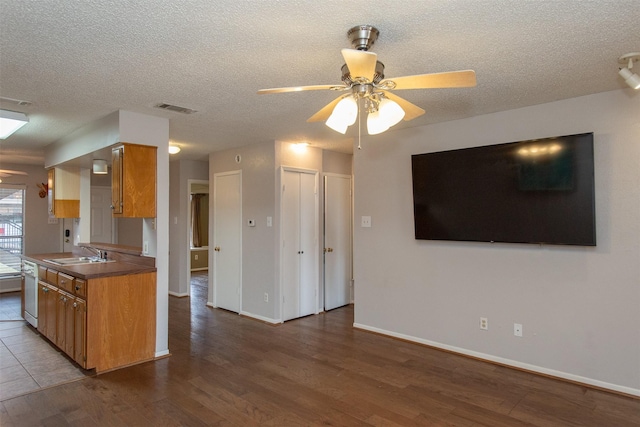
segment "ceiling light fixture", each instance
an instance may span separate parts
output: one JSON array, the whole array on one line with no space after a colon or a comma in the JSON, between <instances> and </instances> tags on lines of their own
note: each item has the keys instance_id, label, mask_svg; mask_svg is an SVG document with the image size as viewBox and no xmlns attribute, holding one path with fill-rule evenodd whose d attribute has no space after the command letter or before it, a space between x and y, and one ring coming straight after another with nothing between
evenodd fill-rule
<instances>
[{"instance_id":1,"label":"ceiling light fixture","mask_svg":"<svg viewBox=\"0 0 640 427\"><path fill-rule=\"evenodd\" d=\"M108 174L108 165L106 160L99 159L95 159L94 161L93 159L93 173L97 175L101 175Z\"/></svg>"},{"instance_id":2,"label":"ceiling light fixture","mask_svg":"<svg viewBox=\"0 0 640 427\"><path fill-rule=\"evenodd\" d=\"M622 67L619 71L620 76L624 78L626 83L633 89L640 89L640 76L637 74L630 71L633 67L633 63L640 61L640 52L634 52L623 55L619 58L618 62L622 64L626 64L626 67Z\"/></svg>"},{"instance_id":3,"label":"ceiling light fixture","mask_svg":"<svg viewBox=\"0 0 640 427\"><path fill-rule=\"evenodd\" d=\"M6 110L0 110L0 139L5 139L11 135L23 126L29 121L27 116L23 113Z\"/></svg>"},{"instance_id":4,"label":"ceiling light fixture","mask_svg":"<svg viewBox=\"0 0 640 427\"><path fill-rule=\"evenodd\" d=\"M181 148L177 145L169 145L168 150L169 154L176 154L180 152L181 150Z\"/></svg>"}]
</instances>

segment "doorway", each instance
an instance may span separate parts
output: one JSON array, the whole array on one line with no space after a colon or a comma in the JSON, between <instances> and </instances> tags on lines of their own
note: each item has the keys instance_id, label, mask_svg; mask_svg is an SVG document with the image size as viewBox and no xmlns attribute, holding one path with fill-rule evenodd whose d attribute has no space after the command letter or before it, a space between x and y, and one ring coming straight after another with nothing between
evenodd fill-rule
<instances>
[{"instance_id":1,"label":"doorway","mask_svg":"<svg viewBox=\"0 0 640 427\"><path fill-rule=\"evenodd\" d=\"M209 266L209 180L202 180L188 179L187 182L189 195L187 208L188 216L188 249L186 274L187 276L187 295L191 296L193 290L192 288L194 281L201 287L205 284L208 284Z\"/></svg>"}]
</instances>

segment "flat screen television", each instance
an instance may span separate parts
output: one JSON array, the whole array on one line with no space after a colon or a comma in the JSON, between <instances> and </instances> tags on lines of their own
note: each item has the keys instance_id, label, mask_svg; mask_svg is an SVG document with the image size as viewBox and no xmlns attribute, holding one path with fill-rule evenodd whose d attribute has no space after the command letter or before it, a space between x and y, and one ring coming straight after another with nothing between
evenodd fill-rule
<instances>
[{"instance_id":1,"label":"flat screen television","mask_svg":"<svg viewBox=\"0 0 640 427\"><path fill-rule=\"evenodd\" d=\"M596 246L593 133L580 134L454 150L412 155L412 169L415 233L415 239L463 241L524 243Z\"/></svg>"}]
</instances>

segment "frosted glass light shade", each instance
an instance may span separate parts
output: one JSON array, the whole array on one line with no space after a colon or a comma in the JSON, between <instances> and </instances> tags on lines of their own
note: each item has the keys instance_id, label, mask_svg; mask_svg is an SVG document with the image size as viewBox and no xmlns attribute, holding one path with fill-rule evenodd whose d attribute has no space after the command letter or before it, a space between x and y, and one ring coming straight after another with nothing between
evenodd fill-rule
<instances>
[{"instance_id":1,"label":"frosted glass light shade","mask_svg":"<svg viewBox=\"0 0 640 427\"><path fill-rule=\"evenodd\" d=\"M181 148L179 146L175 145L169 145L168 150L169 154L176 154L180 152L181 150Z\"/></svg>"},{"instance_id":2,"label":"frosted glass light shade","mask_svg":"<svg viewBox=\"0 0 640 427\"><path fill-rule=\"evenodd\" d=\"M369 114L367 120L367 125L368 133L371 135L382 133L402 120L405 114L404 110L395 102L389 99L383 98L378 107L378 111Z\"/></svg>"},{"instance_id":3,"label":"frosted glass light shade","mask_svg":"<svg viewBox=\"0 0 640 427\"><path fill-rule=\"evenodd\" d=\"M325 124L332 129L342 134L346 133L347 128L356 122L358 111L358 106L356 100L351 96L347 96L338 102L331 115L327 120Z\"/></svg>"},{"instance_id":4,"label":"frosted glass light shade","mask_svg":"<svg viewBox=\"0 0 640 427\"><path fill-rule=\"evenodd\" d=\"M0 139L5 139L23 126L28 123L28 119L26 115L22 113L5 110L0 110Z\"/></svg>"}]
</instances>

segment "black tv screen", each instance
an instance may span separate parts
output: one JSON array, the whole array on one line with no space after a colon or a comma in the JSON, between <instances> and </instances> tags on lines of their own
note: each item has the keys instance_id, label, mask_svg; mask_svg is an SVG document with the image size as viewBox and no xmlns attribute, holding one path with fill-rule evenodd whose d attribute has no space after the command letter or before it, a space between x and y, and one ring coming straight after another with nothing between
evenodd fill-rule
<instances>
[{"instance_id":1,"label":"black tv screen","mask_svg":"<svg viewBox=\"0 0 640 427\"><path fill-rule=\"evenodd\" d=\"M573 135L414 155L412 161L415 239L574 245L596 246L593 133Z\"/></svg>"}]
</instances>

